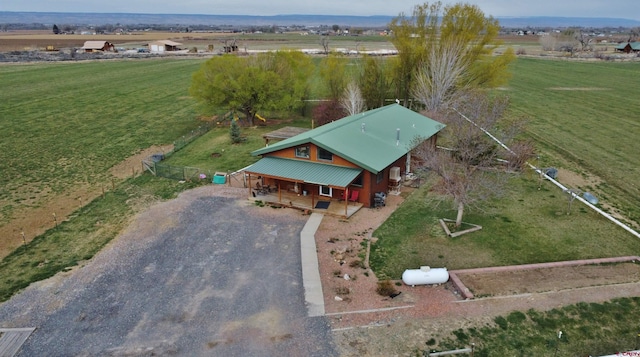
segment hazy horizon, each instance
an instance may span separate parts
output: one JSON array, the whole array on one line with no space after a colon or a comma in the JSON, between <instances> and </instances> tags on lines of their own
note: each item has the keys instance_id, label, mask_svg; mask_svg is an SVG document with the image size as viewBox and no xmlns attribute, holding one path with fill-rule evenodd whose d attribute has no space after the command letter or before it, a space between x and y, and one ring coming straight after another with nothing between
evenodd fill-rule
<instances>
[{"instance_id":1,"label":"hazy horizon","mask_svg":"<svg viewBox=\"0 0 640 357\"><path fill-rule=\"evenodd\" d=\"M239 15L256 16L297 15L396 16L401 13L410 14L414 6L425 2L410 0L397 0L392 3L386 0L353 0L349 2L333 0L308 3L293 3L287 0L272 0L268 2L257 0L242 0L234 2L215 0L206 1L198 0L183 0L179 2L163 0L138 0L134 2L122 0L113 0L106 2L89 2L85 0L60 0L53 2L49 0L32 0L28 2L21 0L4 0L0 6L0 11L23 12L103 13L143 14L208 15ZM511 0L474 0L472 1L442 1L444 6L464 2L476 5L488 16L499 17L561 17L610 18L640 20L640 1L622 0L583 0L578 5L556 0L541 0L530 2L515 2Z\"/></svg>"}]
</instances>

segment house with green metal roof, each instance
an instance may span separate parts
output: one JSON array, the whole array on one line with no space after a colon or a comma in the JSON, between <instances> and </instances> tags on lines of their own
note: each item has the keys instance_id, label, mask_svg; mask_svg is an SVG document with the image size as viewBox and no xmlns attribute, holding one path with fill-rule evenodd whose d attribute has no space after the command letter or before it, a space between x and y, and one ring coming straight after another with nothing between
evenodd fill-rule
<instances>
[{"instance_id":1,"label":"house with green metal roof","mask_svg":"<svg viewBox=\"0 0 640 357\"><path fill-rule=\"evenodd\" d=\"M252 152L253 156L262 156L260 160L245 170L249 177L254 177L255 187L251 182L249 185L255 197L257 188L270 187L273 194L277 193L281 204L283 194L309 197L312 209L317 201L343 201L347 213L349 202L366 207L375 206L376 193L387 193L389 189L398 187L406 174L411 171L411 151L418 143L429 140L434 146L438 132L444 128L443 124L397 104L391 105L349 116L302 133ZM294 202L285 198L284 202Z\"/></svg>"},{"instance_id":2,"label":"house with green metal roof","mask_svg":"<svg viewBox=\"0 0 640 357\"><path fill-rule=\"evenodd\" d=\"M622 43L615 47L616 51L619 51L627 53L640 51L640 42L629 42L625 43Z\"/></svg>"}]
</instances>

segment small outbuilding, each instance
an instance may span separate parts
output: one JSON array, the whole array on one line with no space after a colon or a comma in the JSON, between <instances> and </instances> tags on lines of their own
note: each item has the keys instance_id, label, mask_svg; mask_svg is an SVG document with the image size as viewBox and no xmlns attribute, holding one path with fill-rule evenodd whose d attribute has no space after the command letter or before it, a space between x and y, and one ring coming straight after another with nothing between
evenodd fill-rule
<instances>
[{"instance_id":1,"label":"small outbuilding","mask_svg":"<svg viewBox=\"0 0 640 357\"><path fill-rule=\"evenodd\" d=\"M170 40L158 40L160 41L155 41L148 44L150 52L155 53L171 52L180 50L179 46L182 46L182 43L175 42Z\"/></svg>"},{"instance_id":2,"label":"small outbuilding","mask_svg":"<svg viewBox=\"0 0 640 357\"><path fill-rule=\"evenodd\" d=\"M81 49L85 51L86 52L114 52L115 48L114 44L107 41L86 41Z\"/></svg>"},{"instance_id":3,"label":"small outbuilding","mask_svg":"<svg viewBox=\"0 0 640 357\"><path fill-rule=\"evenodd\" d=\"M640 42L629 42L625 43L621 43L616 47L616 51L618 51L626 53L636 52L640 51Z\"/></svg>"}]
</instances>

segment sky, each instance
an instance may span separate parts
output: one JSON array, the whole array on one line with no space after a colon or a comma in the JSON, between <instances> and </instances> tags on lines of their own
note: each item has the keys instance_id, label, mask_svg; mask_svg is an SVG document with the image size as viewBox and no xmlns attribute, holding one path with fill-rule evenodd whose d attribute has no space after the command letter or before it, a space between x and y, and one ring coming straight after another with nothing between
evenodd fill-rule
<instances>
[{"instance_id":1,"label":"sky","mask_svg":"<svg viewBox=\"0 0 640 357\"><path fill-rule=\"evenodd\" d=\"M137 13L162 14L203 14L226 15L260 15L264 16L290 14L339 15L367 16L376 15L396 16L401 13L410 14L414 6L426 2L413 0L314 0L308 1L280 0L103 0L3 0L0 3L0 11L57 12ZM465 2L477 5L487 16L500 17L541 16L576 17L604 17L640 20L640 1L636 0L466 0L442 0L443 5Z\"/></svg>"}]
</instances>

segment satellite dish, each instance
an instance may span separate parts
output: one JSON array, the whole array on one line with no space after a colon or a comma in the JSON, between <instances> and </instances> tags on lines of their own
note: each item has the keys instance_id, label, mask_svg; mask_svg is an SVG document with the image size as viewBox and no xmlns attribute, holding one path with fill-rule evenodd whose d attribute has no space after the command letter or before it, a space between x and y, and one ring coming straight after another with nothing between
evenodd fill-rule
<instances>
[{"instance_id":1,"label":"satellite dish","mask_svg":"<svg viewBox=\"0 0 640 357\"><path fill-rule=\"evenodd\" d=\"M396 98L395 101L397 104L400 104L400 100Z\"/></svg>"},{"instance_id":2,"label":"satellite dish","mask_svg":"<svg viewBox=\"0 0 640 357\"><path fill-rule=\"evenodd\" d=\"M590 203L594 205L596 205L599 201L595 196L588 192L584 192L583 194L583 198Z\"/></svg>"}]
</instances>

